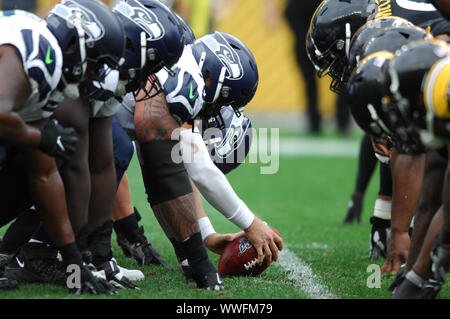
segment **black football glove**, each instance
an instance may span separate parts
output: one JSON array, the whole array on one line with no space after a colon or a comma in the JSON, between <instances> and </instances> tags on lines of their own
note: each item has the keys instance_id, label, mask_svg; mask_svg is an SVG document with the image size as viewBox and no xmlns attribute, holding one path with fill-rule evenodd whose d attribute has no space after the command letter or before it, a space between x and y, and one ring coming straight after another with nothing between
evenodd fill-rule
<instances>
[{"instance_id":1,"label":"black football glove","mask_svg":"<svg viewBox=\"0 0 450 319\"><path fill-rule=\"evenodd\" d=\"M92 269L85 265L80 267L81 275L81 283L79 288L73 288L69 289L70 292L76 294L96 294L94 295L103 294L107 294L111 295L117 293L117 289L100 275Z\"/></svg>"},{"instance_id":2,"label":"black football glove","mask_svg":"<svg viewBox=\"0 0 450 319\"><path fill-rule=\"evenodd\" d=\"M40 150L46 153L51 156L66 160L75 152L78 139L74 134L75 130L72 128L65 128L59 125L56 120L50 120L41 130L41 141L39 147Z\"/></svg>"},{"instance_id":3,"label":"black football glove","mask_svg":"<svg viewBox=\"0 0 450 319\"><path fill-rule=\"evenodd\" d=\"M386 259L387 253L388 245L390 238L390 224L391 226L390 220L386 220L373 216L370 220L372 226L370 240L370 244L369 259L374 260L378 260L380 256Z\"/></svg>"},{"instance_id":4,"label":"black football glove","mask_svg":"<svg viewBox=\"0 0 450 319\"><path fill-rule=\"evenodd\" d=\"M99 271L104 273L107 281L115 287L123 289L132 289L141 290L137 286L130 281L120 270L117 264L113 259L109 261L104 263L100 266L98 268Z\"/></svg>"}]
</instances>

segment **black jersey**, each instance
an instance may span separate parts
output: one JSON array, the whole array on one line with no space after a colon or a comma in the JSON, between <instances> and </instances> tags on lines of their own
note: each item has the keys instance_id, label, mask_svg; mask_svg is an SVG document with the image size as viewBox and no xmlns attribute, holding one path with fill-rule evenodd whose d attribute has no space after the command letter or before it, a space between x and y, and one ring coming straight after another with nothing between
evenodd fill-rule
<instances>
[{"instance_id":1,"label":"black jersey","mask_svg":"<svg viewBox=\"0 0 450 319\"><path fill-rule=\"evenodd\" d=\"M425 0L379 0L379 11L376 17L397 16L406 19L412 23L425 29L429 28L434 35L445 34L450 34L450 23L436 8L433 4L429 3Z\"/></svg>"}]
</instances>

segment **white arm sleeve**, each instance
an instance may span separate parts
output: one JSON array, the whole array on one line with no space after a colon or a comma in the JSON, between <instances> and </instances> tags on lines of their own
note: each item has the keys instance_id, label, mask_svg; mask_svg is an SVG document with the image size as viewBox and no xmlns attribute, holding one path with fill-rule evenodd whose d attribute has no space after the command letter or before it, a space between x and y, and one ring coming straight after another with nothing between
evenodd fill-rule
<instances>
[{"instance_id":1,"label":"white arm sleeve","mask_svg":"<svg viewBox=\"0 0 450 319\"><path fill-rule=\"evenodd\" d=\"M254 219L254 215L247 206L237 195L224 175L215 165L209 156L208 151L200 134L189 129L181 131L180 138L180 148L184 165L189 175L205 199L215 208L234 224L241 229L246 229L251 225Z\"/></svg>"}]
</instances>

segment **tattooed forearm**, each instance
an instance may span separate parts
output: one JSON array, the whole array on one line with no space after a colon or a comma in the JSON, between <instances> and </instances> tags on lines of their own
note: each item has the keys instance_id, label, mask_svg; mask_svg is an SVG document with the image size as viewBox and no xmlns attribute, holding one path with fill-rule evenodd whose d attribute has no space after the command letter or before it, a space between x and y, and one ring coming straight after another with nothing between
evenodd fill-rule
<instances>
[{"instance_id":1,"label":"tattooed forearm","mask_svg":"<svg viewBox=\"0 0 450 319\"><path fill-rule=\"evenodd\" d=\"M199 232L199 229L196 216L193 193L191 193L172 200L159 204L153 206L152 208L157 219L161 226L164 230L168 238L174 238L181 243L192 235Z\"/></svg>"}]
</instances>

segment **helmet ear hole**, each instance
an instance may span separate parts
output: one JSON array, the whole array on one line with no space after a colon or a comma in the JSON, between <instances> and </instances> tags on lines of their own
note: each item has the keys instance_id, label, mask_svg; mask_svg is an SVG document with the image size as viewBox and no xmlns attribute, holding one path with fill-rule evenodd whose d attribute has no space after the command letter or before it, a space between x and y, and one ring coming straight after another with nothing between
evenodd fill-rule
<instances>
[{"instance_id":1,"label":"helmet ear hole","mask_svg":"<svg viewBox=\"0 0 450 319\"><path fill-rule=\"evenodd\" d=\"M204 79L205 83L207 86L211 86L211 74L208 69L207 71L206 69L205 74L205 75Z\"/></svg>"},{"instance_id":2,"label":"helmet ear hole","mask_svg":"<svg viewBox=\"0 0 450 319\"><path fill-rule=\"evenodd\" d=\"M75 36L73 36L68 44L66 49L65 52L66 53L73 53L75 50L77 40Z\"/></svg>"}]
</instances>

